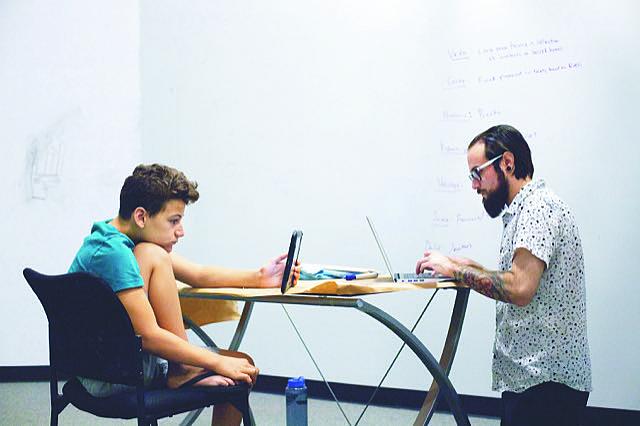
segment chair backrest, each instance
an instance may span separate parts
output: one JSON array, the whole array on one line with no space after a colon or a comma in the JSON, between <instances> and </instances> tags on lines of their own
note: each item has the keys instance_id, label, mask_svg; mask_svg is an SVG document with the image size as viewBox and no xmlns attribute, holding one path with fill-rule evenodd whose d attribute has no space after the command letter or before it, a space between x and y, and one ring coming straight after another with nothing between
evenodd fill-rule
<instances>
[{"instance_id":1,"label":"chair backrest","mask_svg":"<svg viewBox=\"0 0 640 426\"><path fill-rule=\"evenodd\" d=\"M141 383L142 350L140 337L136 336L127 312L111 288L100 278L91 274L81 272L52 276L44 275L27 268L23 272L25 278L39 299L47 316L49 325L49 344L51 368L56 372L134 386Z\"/></svg>"}]
</instances>

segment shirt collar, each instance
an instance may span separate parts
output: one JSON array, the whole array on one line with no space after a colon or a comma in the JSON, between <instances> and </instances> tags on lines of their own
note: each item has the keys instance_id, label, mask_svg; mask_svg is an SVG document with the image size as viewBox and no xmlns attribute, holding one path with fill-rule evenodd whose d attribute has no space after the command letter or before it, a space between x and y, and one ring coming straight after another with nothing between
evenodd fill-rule
<instances>
[{"instance_id":1,"label":"shirt collar","mask_svg":"<svg viewBox=\"0 0 640 426\"><path fill-rule=\"evenodd\" d=\"M124 242L128 247L133 248L135 245L133 241L125 234L122 233L110 223L114 219L108 219L108 220L96 222L92 225L91 233L97 232L103 236L106 237L118 236L122 238Z\"/></svg>"},{"instance_id":2,"label":"shirt collar","mask_svg":"<svg viewBox=\"0 0 640 426\"><path fill-rule=\"evenodd\" d=\"M535 179L537 180L532 180L523 186L516 195L509 206L505 210L503 214L503 221L508 221L511 217L517 213L520 208L527 197L537 190L546 187L545 183L543 179Z\"/></svg>"}]
</instances>

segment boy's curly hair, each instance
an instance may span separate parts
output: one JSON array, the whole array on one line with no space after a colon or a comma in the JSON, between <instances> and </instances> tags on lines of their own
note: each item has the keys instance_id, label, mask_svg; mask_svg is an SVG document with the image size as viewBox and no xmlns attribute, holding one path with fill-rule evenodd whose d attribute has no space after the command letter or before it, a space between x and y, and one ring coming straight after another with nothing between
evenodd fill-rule
<instances>
[{"instance_id":1,"label":"boy's curly hair","mask_svg":"<svg viewBox=\"0 0 640 426\"><path fill-rule=\"evenodd\" d=\"M119 217L128 220L137 207L142 207L152 216L161 211L168 200L178 199L188 204L199 200L199 195L197 188L197 183L189 180L182 172L168 166L157 164L145 165L141 164L136 167L131 176L126 178L120 193Z\"/></svg>"}]
</instances>

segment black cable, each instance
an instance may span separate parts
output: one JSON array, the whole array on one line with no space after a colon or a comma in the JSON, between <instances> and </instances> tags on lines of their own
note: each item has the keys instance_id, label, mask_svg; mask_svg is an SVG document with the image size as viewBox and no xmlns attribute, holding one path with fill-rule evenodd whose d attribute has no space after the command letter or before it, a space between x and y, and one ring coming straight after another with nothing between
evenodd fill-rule
<instances>
[{"instance_id":1,"label":"black cable","mask_svg":"<svg viewBox=\"0 0 640 426\"><path fill-rule=\"evenodd\" d=\"M302 337L296 326L284 305L281 304L282 307L304 347L315 366L318 372L322 378L324 382L345 419L348 425L352 426L346 414L340 404L336 396L331 387L324 376Z\"/></svg>"},{"instance_id":2,"label":"black cable","mask_svg":"<svg viewBox=\"0 0 640 426\"><path fill-rule=\"evenodd\" d=\"M393 360L374 391L364 408L354 425L357 426L364 415L369 406L375 397L382 384L386 378L399 356L402 351L407 343L403 342ZM412 334L432 301L437 293L439 289L436 289L423 310L416 321L411 330Z\"/></svg>"}]
</instances>

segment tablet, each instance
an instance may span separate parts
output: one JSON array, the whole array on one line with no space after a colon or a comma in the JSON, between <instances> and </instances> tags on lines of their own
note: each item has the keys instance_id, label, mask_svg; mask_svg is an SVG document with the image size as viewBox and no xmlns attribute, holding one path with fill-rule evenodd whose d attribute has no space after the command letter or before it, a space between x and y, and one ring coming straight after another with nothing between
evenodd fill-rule
<instances>
[{"instance_id":1,"label":"tablet","mask_svg":"<svg viewBox=\"0 0 640 426\"><path fill-rule=\"evenodd\" d=\"M301 244L302 237L303 233L299 230L294 230L292 234L290 243L288 251L288 255L286 260L281 287L282 294L286 293L293 284L293 270L297 262Z\"/></svg>"}]
</instances>

